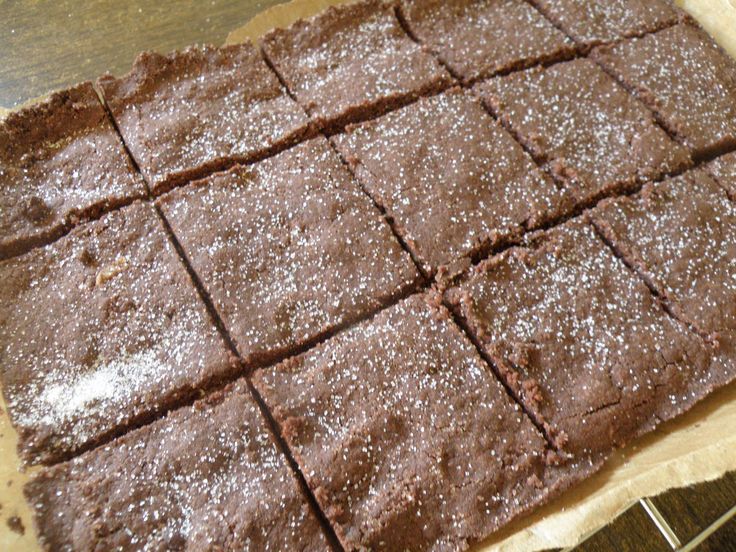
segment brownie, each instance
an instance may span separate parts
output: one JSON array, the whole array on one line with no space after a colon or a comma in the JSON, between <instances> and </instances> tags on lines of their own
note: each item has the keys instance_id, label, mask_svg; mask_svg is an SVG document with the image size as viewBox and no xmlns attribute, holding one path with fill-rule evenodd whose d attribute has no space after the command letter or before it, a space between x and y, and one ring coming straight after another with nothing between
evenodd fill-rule
<instances>
[{"instance_id":1,"label":"brownie","mask_svg":"<svg viewBox=\"0 0 736 552\"><path fill-rule=\"evenodd\" d=\"M418 273L408 254L403 251L387 225L324 138L316 138L249 167L239 167L176 190L160 198L158 202L247 365L258 366L280 359L412 291L418 283Z\"/></svg>"},{"instance_id":2,"label":"brownie","mask_svg":"<svg viewBox=\"0 0 736 552\"><path fill-rule=\"evenodd\" d=\"M209 317L155 210L148 203L137 202L80 227L52 244L0 263L0 373L9 415L19 434L19 453L24 463L54 463L105 441L133 425L143 423L182 400L186 400L208 384L233 373L236 367Z\"/></svg>"},{"instance_id":3,"label":"brownie","mask_svg":"<svg viewBox=\"0 0 736 552\"><path fill-rule=\"evenodd\" d=\"M33 510L41 544L47 550L324 550L329 546L317 519L311 511L287 463L272 441L258 409L244 384L240 383L231 389L217 394L193 406L176 411L150 425L65 463L44 469L34 476L24 489Z\"/></svg>"},{"instance_id":4,"label":"brownie","mask_svg":"<svg viewBox=\"0 0 736 552\"><path fill-rule=\"evenodd\" d=\"M422 95L441 90L450 83L451 77L432 56L422 50L402 29L390 3L379 0L368 0L343 6L332 6L309 20L299 20L287 29L276 29L264 36L261 42L263 51L290 91L320 128L331 131L355 121L370 118Z\"/></svg>"},{"instance_id":5,"label":"brownie","mask_svg":"<svg viewBox=\"0 0 736 552\"><path fill-rule=\"evenodd\" d=\"M429 48L456 77L467 83L502 72L520 69L542 62L548 62L573 57L575 44L524 0L401 0L400 13L406 25L414 36Z\"/></svg>"},{"instance_id":6,"label":"brownie","mask_svg":"<svg viewBox=\"0 0 736 552\"><path fill-rule=\"evenodd\" d=\"M508 396L471 344L432 295L417 294L380 313L374 318L340 334L304 354L256 373L253 382L270 408L312 492L346 550L458 550L481 538L554 494L562 481L545 470L546 444L541 434Z\"/></svg>"},{"instance_id":7,"label":"brownie","mask_svg":"<svg viewBox=\"0 0 736 552\"><path fill-rule=\"evenodd\" d=\"M713 387L709 378L709 352L702 340L685 326L669 317L641 279L619 261L586 221L578 218L546 232L533 234L522 247L513 248L475 267L467 281L446 293L447 299L467 326L507 384L556 444L582 462L587 458L594 459L680 413L707 394Z\"/></svg>"},{"instance_id":8,"label":"brownie","mask_svg":"<svg viewBox=\"0 0 736 552\"><path fill-rule=\"evenodd\" d=\"M490 116L473 96L459 89L424 99L374 120L348 127L345 134L333 136L333 141L371 197L386 210L397 230L425 271L430 274L482 255L498 245L518 240L526 229L536 227L563 213L567 198L547 176L543 174L513 138Z\"/></svg>"},{"instance_id":9,"label":"brownie","mask_svg":"<svg viewBox=\"0 0 736 552\"><path fill-rule=\"evenodd\" d=\"M656 113L660 123L690 149L696 159L718 154L736 147L736 63L703 30L688 24L680 24L657 33L595 50L593 56L613 73L646 104Z\"/></svg>"},{"instance_id":10,"label":"brownie","mask_svg":"<svg viewBox=\"0 0 736 552\"><path fill-rule=\"evenodd\" d=\"M677 318L692 326L717 347L714 357L714 370L722 378L714 383L723 383L736 377L736 207L721 187L703 171L698 170L660 183L647 185L639 195L604 201L594 212L593 220L599 230L629 264L637 269L653 289L664 298ZM713 383L704 381L701 394L713 387Z\"/></svg>"},{"instance_id":11,"label":"brownie","mask_svg":"<svg viewBox=\"0 0 736 552\"><path fill-rule=\"evenodd\" d=\"M57 238L81 221L100 216L104 211L121 206L145 195L145 185L135 171L91 84L86 82L72 88L55 93L42 102L0 118L0 260L17 255Z\"/></svg>"},{"instance_id":12,"label":"brownie","mask_svg":"<svg viewBox=\"0 0 736 552\"><path fill-rule=\"evenodd\" d=\"M288 95L257 49L249 43L218 48L209 46L193 47L165 56L150 52L139 54L130 73L120 79L107 75L98 80L98 84L127 145L153 192L158 194L186 181L229 166L237 162L248 162L271 154L295 142L309 132L308 120L305 113Z\"/></svg>"},{"instance_id":13,"label":"brownie","mask_svg":"<svg viewBox=\"0 0 736 552\"><path fill-rule=\"evenodd\" d=\"M736 152L719 157L706 165L705 169L728 193L732 199L736 199Z\"/></svg>"},{"instance_id":14,"label":"brownie","mask_svg":"<svg viewBox=\"0 0 736 552\"><path fill-rule=\"evenodd\" d=\"M544 68L538 67L480 83L475 89L489 107L543 166L552 173L579 204L586 205L603 196L635 188L639 182L649 180L687 167L691 161L685 148L673 141L656 123L651 113L589 59L579 59Z\"/></svg>"},{"instance_id":15,"label":"brownie","mask_svg":"<svg viewBox=\"0 0 736 552\"><path fill-rule=\"evenodd\" d=\"M676 23L684 15L666 0L531 0L549 19L581 45L590 46L620 40L626 37L637 36L656 31Z\"/></svg>"}]
</instances>

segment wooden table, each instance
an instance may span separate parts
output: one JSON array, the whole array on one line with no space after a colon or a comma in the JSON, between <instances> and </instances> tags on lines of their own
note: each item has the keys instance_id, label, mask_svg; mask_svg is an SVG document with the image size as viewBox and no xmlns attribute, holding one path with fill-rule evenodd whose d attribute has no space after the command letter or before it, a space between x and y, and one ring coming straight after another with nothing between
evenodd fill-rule
<instances>
[{"instance_id":1,"label":"wooden table","mask_svg":"<svg viewBox=\"0 0 736 552\"><path fill-rule=\"evenodd\" d=\"M143 50L155 50L163 53L194 43L222 44L228 32L279 0L157 0L153 2L142 0L62 0L56 1L0 0L3 18L0 28L0 106L11 108L56 89L87 79L93 79L107 71L120 75L128 71L136 55ZM675 490L645 502L636 504L607 527L589 538L576 550L587 551L665 551L673 549L666 539L667 528L659 529L653 520L658 512L682 544L695 537L736 504L736 474L729 474L721 480L687 489ZM736 551L736 518L732 518L696 549L704 551ZM4 524L12 513L0 511Z\"/></svg>"},{"instance_id":2,"label":"wooden table","mask_svg":"<svg viewBox=\"0 0 736 552\"><path fill-rule=\"evenodd\" d=\"M120 75L127 72L137 54L144 50L154 50L164 53L194 43L222 44L228 32L247 21L254 15L270 5L277 4L278 0L61 0L0 0L2 19L0 26L0 106L9 108L46 93L88 79L93 79L107 71Z\"/></svg>"}]
</instances>

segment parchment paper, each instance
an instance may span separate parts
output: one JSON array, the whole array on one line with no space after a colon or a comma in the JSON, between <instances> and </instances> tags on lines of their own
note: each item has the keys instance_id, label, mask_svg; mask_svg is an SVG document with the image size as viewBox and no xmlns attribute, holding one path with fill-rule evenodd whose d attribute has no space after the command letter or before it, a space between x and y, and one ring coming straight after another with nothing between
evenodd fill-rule
<instances>
[{"instance_id":1,"label":"parchment paper","mask_svg":"<svg viewBox=\"0 0 736 552\"><path fill-rule=\"evenodd\" d=\"M475 549L485 551L525 551L572 546L609 522L641 497L655 495L674 487L680 487L718 478L726 472L736 470L736 387L736 383L708 397L685 415L664 425L657 430L614 454L603 470L579 486L528 517L512 524ZM0 550L40 551L35 537L29 510L22 495L22 486L30 474L20 472L16 449L17 435L9 424L4 404L0 398L0 514ZM243 26L230 33L225 42L229 44L257 38L273 28L287 26L299 18L314 15L329 5L344 3L350 0L294 0L265 10ZM676 0L704 26L732 56L736 57L736 0ZM16 515L25 527L25 535L20 535L9 528L6 521ZM8 112L0 107L0 118Z\"/></svg>"}]
</instances>

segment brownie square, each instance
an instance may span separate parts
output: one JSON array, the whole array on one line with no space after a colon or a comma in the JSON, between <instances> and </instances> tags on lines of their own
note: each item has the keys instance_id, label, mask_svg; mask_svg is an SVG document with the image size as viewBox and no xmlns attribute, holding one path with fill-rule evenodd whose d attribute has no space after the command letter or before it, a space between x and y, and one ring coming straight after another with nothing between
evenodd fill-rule
<instances>
[{"instance_id":1,"label":"brownie square","mask_svg":"<svg viewBox=\"0 0 736 552\"><path fill-rule=\"evenodd\" d=\"M131 73L119 79L106 74L97 81L127 145L154 194L162 193L183 182L229 166L237 162L248 162L271 154L295 142L309 132L307 115L288 95L257 49L250 42L221 48L208 47L192 47L166 56L149 52L143 53L136 59Z\"/></svg>"},{"instance_id":2,"label":"brownie square","mask_svg":"<svg viewBox=\"0 0 736 552\"><path fill-rule=\"evenodd\" d=\"M316 138L249 167L238 167L169 193L158 200L159 204L248 366L258 366L280 359L391 302L416 288L419 275L409 255L403 251L383 219L324 138Z\"/></svg>"},{"instance_id":3,"label":"brownie square","mask_svg":"<svg viewBox=\"0 0 736 552\"><path fill-rule=\"evenodd\" d=\"M715 357L716 381L702 381L701 394L736 377L736 207L721 187L703 171L692 171L680 177L646 186L639 195L604 201L594 212L593 219L599 230L616 249L667 302L673 313L717 346Z\"/></svg>"},{"instance_id":4,"label":"brownie square","mask_svg":"<svg viewBox=\"0 0 736 552\"><path fill-rule=\"evenodd\" d=\"M595 50L594 57L614 74L646 104L654 111L663 126L689 148L696 159L718 154L736 147L736 63L703 30L687 24L680 24L657 33Z\"/></svg>"},{"instance_id":5,"label":"brownie square","mask_svg":"<svg viewBox=\"0 0 736 552\"><path fill-rule=\"evenodd\" d=\"M284 363L255 373L254 383L274 415L300 469L346 550L459 550L493 532L514 517L549 498L561 482L545 471L545 442L542 435L512 401L436 298L415 294L371 319Z\"/></svg>"},{"instance_id":6,"label":"brownie square","mask_svg":"<svg viewBox=\"0 0 736 552\"><path fill-rule=\"evenodd\" d=\"M430 49L456 77L467 83L502 72L520 69L539 63L573 57L575 44L524 0L401 0L400 13L411 33Z\"/></svg>"},{"instance_id":7,"label":"brownie square","mask_svg":"<svg viewBox=\"0 0 736 552\"><path fill-rule=\"evenodd\" d=\"M667 0L531 0L549 19L581 45L590 46L620 40L626 37L637 36L656 31L676 23L683 15Z\"/></svg>"},{"instance_id":8,"label":"brownie square","mask_svg":"<svg viewBox=\"0 0 736 552\"><path fill-rule=\"evenodd\" d=\"M11 420L19 434L19 454L26 463L55 463L104 441L130 427L147 421L219 379L232 376L236 368L152 206L137 201L94 222L77 227L71 233L52 244L0 263L0 366L4 395Z\"/></svg>"},{"instance_id":9,"label":"brownie square","mask_svg":"<svg viewBox=\"0 0 736 552\"><path fill-rule=\"evenodd\" d=\"M34 476L24 489L33 510L41 544L51 550L326 550L328 545L317 518L311 511L291 470L271 439L258 408L252 399L246 385L239 383L231 389L174 412L150 425L65 463L44 469Z\"/></svg>"},{"instance_id":10,"label":"brownie square","mask_svg":"<svg viewBox=\"0 0 736 552\"><path fill-rule=\"evenodd\" d=\"M498 245L518 240L526 229L537 227L565 211L566 197L547 176L542 173L518 144L484 109L478 100L464 91L453 89L447 92L421 100L377 119L346 128L346 134L334 135L333 141L352 168L364 188L392 219L395 228L428 274L460 268L472 258L482 256Z\"/></svg>"},{"instance_id":11,"label":"brownie square","mask_svg":"<svg viewBox=\"0 0 736 552\"><path fill-rule=\"evenodd\" d=\"M588 458L594 459L682 412L707 393L708 351L700 338L683 325L669 317L641 279L618 260L585 220L577 219L549 231L532 235L523 247L513 248L479 265L461 286L448 290L447 297L511 389L554 441L581 462Z\"/></svg>"},{"instance_id":12,"label":"brownie square","mask_svg":"<svg viewBox=\"0 0 736 552\"><path fill-rule=\"evenodd\" d=\"M329 131L337 130L348 123L373 117L420 96L441 90L450 83L451 77L432 56L422 50L402 29L390 3L379 0L369 0L342 6L332 6L311 19L298 21L287 29L276 29L263 37L261 44L265 54L290 91L320 128Z\"/></svg>"},{"instance_id":13,"label":"brownie square","mask_svg":"<svg viewBox=\"0 0 736 552\"><path fill-rule=\"evenodd\" d=\"M17 255L57 238L78 222L99 216L106 210L121 206L145 195L145 185L135 171L119 138L91 84L86 82L72 88L55 93L43 102L0 118L0 259Z\"/></svg>"},{"instance_id":14,"label":"brownie square","mask_svg":"<svg viewBox=\"0 0 736 552\"><path fill-rule=\"evenodd\" d=\"M475 89L485 102L540 163L558 179L579 204L587 205L603 196L635 188L637 184L687 167L691 162L687 150L673 141L656 123L651 113L589 59L579 59L544 68L539 67L482 82Z\"/></svg>"},{"instance_id":15,"label":"brownie square","mask_svg":"<svg viewBox=\"0 0 736 552\"><path fill-rule=\"evenodd\" d=\"M736 199L736 152L719 157L706 165L705 169L728 193L732 199Z\"/></svg>"}]
</instances>

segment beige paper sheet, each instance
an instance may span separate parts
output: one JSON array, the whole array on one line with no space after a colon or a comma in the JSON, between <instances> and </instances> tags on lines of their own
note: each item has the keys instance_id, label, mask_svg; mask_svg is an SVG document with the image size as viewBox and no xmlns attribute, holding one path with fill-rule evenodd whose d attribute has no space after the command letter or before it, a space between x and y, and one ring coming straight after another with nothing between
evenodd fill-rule
<instances>
[{"instance_id":1,"label":"beige paper sheet","mask_svg":"<svg viewBox=\"0 0 736 552\"><path fill-rule=\"evenodd\" d=\"M718 478L726 472L736 469L736 383L709 397L685 415L667 424L622 450L617 451L601 472L532 515L514 523L476 549L484 551L527 551L572 546L610 521L641 497L654 495L669 489ZM17 435L9 423L4 403L0 401L0 550L39 551L31 522L30 511L23 498L22 487L29 474L20 471L16 450ZM226 43L254 40L273 28L287 26L299 18L316 14L327 6L342 3L349 0L295 0L266 10L228 35ZM676 0L707 29L732 56L736 57L736 0ZM25 534L21 535L8 528L7 519L18 516L25 527ZM8 112L0 107L0 119Z\"/></svg>"}]
</instances>

